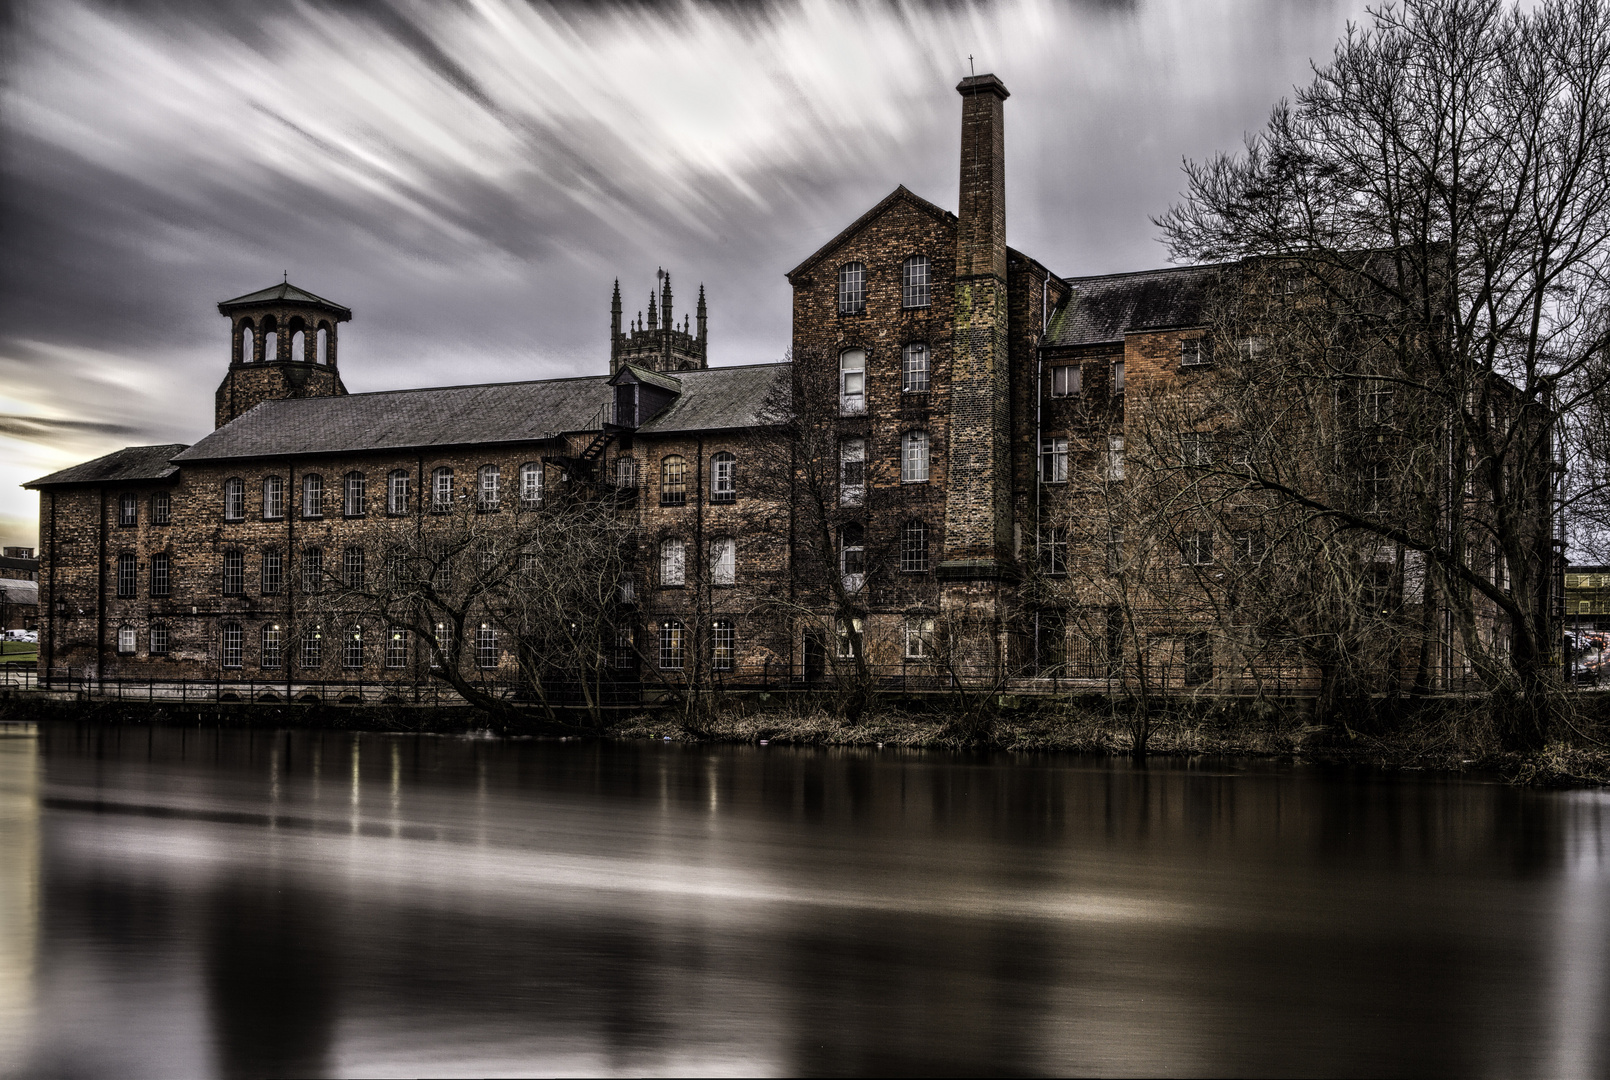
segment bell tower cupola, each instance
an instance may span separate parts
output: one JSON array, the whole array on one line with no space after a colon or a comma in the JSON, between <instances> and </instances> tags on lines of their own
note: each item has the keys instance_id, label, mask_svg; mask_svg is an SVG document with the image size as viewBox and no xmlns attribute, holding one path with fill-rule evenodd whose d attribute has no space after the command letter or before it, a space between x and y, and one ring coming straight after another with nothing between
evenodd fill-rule
<instances>
[{"instance_id":1,"label":"bell tower cupola","mask_svg":"<svg viewBox=\"0 0 1610 1080\"><path fill-rule=\"evenodd\" d=\"M230 321L230 358L228 372L217 390L215 421L219 428L263 401L290 398L346 395L338 370L338 325L351 319L351 310L284 282L219 304L218 311Z\"/></svg>"}]
</instances>

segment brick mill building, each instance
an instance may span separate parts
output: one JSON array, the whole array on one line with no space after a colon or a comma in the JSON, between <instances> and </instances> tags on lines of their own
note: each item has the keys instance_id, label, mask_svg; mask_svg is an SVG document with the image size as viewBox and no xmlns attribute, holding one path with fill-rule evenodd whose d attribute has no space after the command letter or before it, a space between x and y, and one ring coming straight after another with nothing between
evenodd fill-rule
<instances>
[{"instance_id":1,"label":"brick mill building","mask_svg":"<svg viewBox=\"0 0 1610 1080\"><path fill-rule=\"evenodd\" d=\"M1004 84L986 74L964 80L958 212L950 213L901 186L792 270L793 322L790 362L709 368L706 298L678 325L670 275L660 276L645 311L628 320L615 285L607 373L567 379L349 394L340 380L338 334L352 312L286 282L218 305L229 322L229 365L216 397L216 429L193 445L135 446L31 482L41 495L41 670L108 677L299 682L424 679L432 659L426 644L392 626L330 616L326 592L381 565L388 539L470 504L483 516L541 510L562 492L613 490L637 545L614 640L619 667L643 678L817 682L857 655L880 673L931 670L947 618L971 640L942 663L1006 676L1123 675L1123 635L1068 610L1079 592L1033 587L1067 572L1068 537L1048 511L1072 467L1098 471L1104 483L1124 480L1126 385L1187 385L1202 359L1202 296L1214 268L1189 268L1067 279L1005 243ZM460 662L491 672L508 668L496 627L479 625ZM1211 641L1184 658L1200 684L1214 681ZM1164 617L1157 633L1175 641L1181 628Z\"/></svg>"}]
</instances>

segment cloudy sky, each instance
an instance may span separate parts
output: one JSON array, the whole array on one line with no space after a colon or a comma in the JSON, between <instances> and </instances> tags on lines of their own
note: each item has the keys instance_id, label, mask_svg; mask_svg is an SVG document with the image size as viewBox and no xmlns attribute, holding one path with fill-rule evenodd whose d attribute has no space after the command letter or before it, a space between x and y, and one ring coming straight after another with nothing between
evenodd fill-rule
<instances>
[{"instance_id":1,"label":"cloudy sky","mask_svg":"<svg viewBox=\"0 0 1610 1080\"><path fill-rule=\"evenodd\" d=\"M227 364L228 333L215 303L289 278L355 311L342 336L341 371L350 391L571 375L606 370L609 288L619 275L630 311L645 305L657 266L670 268L680 304L708 288L712 364L776 360L789 335L786 271L901 182L942 206L955 208L960 100L952 88L973 62L1007 84L1008 241L1065 275L1136 269L1168 261L1149 220L1178 196L1181 160L1236 147L1363 11L1353 0L1033 0L979 4L827 3L559 6L510 0L338 3L14 0L0 51L0 540L33 545L37 497L16 484L126 444L194 441L211 428L212 393Z\"/></svg>"}]
</instances>

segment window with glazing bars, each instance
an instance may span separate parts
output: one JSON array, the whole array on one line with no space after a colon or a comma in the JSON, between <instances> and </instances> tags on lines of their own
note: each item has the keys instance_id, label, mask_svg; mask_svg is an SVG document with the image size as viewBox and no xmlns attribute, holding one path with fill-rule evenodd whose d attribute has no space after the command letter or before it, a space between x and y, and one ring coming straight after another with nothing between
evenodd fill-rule
<instances>
[{"instance_id":1,"label":"window with glazing bars","mask_svg":"<svg viewBox=\"0 0 1610 1080\"><path fill-rule=\"evenodd\" d=\"M626 457L617 457L614 463L614 481L617 488L628 490L635 489L637 485L637 463L635 459Z\"/></svg>"},{"instance_id":2,"label":"window with glazing bars","mask_svg":"<svg viewBox=\"0 0 1610 1080\"><path fill-rule=\"evenodd\" d=\"M499 509L501 490L501 478L499 466L489 464L481 467L478 472L477 497L478 510L491 511Z\"/></svg>"},{"instance_id":3,"label":"window with glazing bars","mask_svg":"<svg viewBox=\"0 0 1610 1080\"><path fill-rule=\"evenodd\" d=\"M276 595L282 592L284 573L282 552L276 548L268 548L263 551L261 557L261 575L260 588L263 595Z\"/></svg>"},{"instance_id":4,"label":"window with glazing bars","mask_svg":"<svg viewBox=\"0 0 1610 1080\"><path fill-rule=\"evenodd\" d=\"M668 620L661 623L659 629L659 667L663 670L682 670L684 666L684 632L682 623L677 620Z\"/></svg>"},{"instance_id":5,"label":"window with glazing bars","mask_svg":"<svg viewBox=\"0 0 1610 1080\"><path fill-rule=\"evenodd\" d=\"M244 482L238 478L231 478L225 481L224 494L224 516L227 521L239 521L244 519Z\"/></svg>"},{"instance_id":6,"label":"window with glazing bars","mask_svg":"<svg viewBox=\"0 0 1610 1080\"><path fill-rule=\"evenodd\" d=\"M840 531L840 570L843 587L847 592L858 593L865 583L865 538L864 527L858 523L851 522L843 526Z\"/></svg>"},{"instance_id":7,"label":"window with glazing bars","mask_svg":"<svg viewBox=\"0 0 1610 1080\"><path fill-rule=\"evenodd\" d=\"M129 624L119 626L116 633L117 651L123 654L131 654L136 651L137 643L137 635L135 627Z\"/></svg>"},{"instance_id":8,"label":"window with glazing bars","mask_svg":"<svg viewBox=\"0 0 1610 1080\"><path fill-rule=\"evenodd\" d=\"M663 459L662 464L661 497L660 502L662 506L678 506L686 504L686 461L681 455L672 455Z\"/></svg>"},{"instance_id":9,"label":"window with glazing bars","mask_svg":"<svg viewBox=\"0 0 1610 1080\"><path fill-rule=\"evenodd\" d=\"M301 641L301 649L300 666L305 670L316 670L322 666L322 634L320 628L314 627L304 631Z\"/></svg>"},{"instance_id":10,"label":"window with glazing bars","mask_svg":"<svg viewBox=\"0 0 1610 1080\"><path fill-rule=\"evenodd\" d=\"M221 660L223 668L241 668L243 660L243 629L237 621L223 624L221 636Z\"/></svg>"},{"instance_id":11,"label":"window with glazing bars","mask_svg":"<svg viewBox=\"0 0 1610 1080\"><path fill-rule=\"evenodd\" d=\"M263 492L262 515L265 520L276 520L284 517L284 480L278 476L268 476L263 483Z\"/></svg>"},{"instance_id":12,"label":"window with glazing bars","mask_svg":"<svg viewBox=\"0 0 1610 1080\"><path fill-rule=\"evenodd\" d=\"M842 440L840 447L840 501L842 505L852 506L861 504L864 500L865 488L865 441L859 437Z\"/></svg>"},{"instance_id":13,"label":"window with glazing bars","mask_svg":"<svg viewBox=\"0 0 1610 1080\"><path fill-rule=\"evenodd\" d=\"M904 434L902 441L902 458L901 479L903 483L912 483L927 482L929 478L929 437L927 431L915 431Z\"/></svg>"},{"instance_id":14,"label":"window with glazing bars","mask_svg":"<svg viewBox=\"0 0 1610 1080\"><path fill-rule=\"evenodd\" d=\"M1068 479L1069 445L1068 437L1054 436L1043 440L1041 450L1041 483L1066 483Z\"/></svg>"},{"instance_id":15,"label":"window with glazing bars","mask_svg":"<svg viewBox=\"0 0 1610 1080\"><path fill-rule=\"evenodd\" d=\"M278 624L263 625L260 634L260 647L259 668L272 670L281 668L284 647L282 630Z\"/></svg>"},{"instance_id":16,"label":"window with glazing bars","mask_svg":"<svg viewBox=\"0 0 1610 1080\"><path fill-rule=\"evenodd\" d=\"M636 667L637 659L632 629L628 627L621 627L616 630L613 654L613 667L618 670L630 670Z\"/></svg>"},{"instance_id":17,"label":"window with glazing bars","mask_svg":"<svg viewBox=\"0 0 1610 1080\"><path fill-rule=\"evenodd\" d=\"M477 667L484 670L497 668L501 657L497 628L483 622L477 629L476 640L476 655Z\"/></svg>"},{"instance_id":18,"label":"window with glazing bars","mask_svg":"<svg viewBox=\"0 0 1610 1080\"><path fill-rule=\"evenodd\" d=\"M451 510L453 503L454 474L452 468L443 466L436 468L432 474L432 511L439 513Z\"/></svg>"},{"instance_id":19,"label":"window with glazing bars","mask_svg":"<svg viewBox=\"0 0 1610 1080\"><path fill-rule=\"evenodd\" d=\"M858 415L866 412L866 352L860 349L849 349L840 354L840 412L844 415Z\"/></svg>"},{"instance_id":20,"label":"window with glazing bars","mask_svg":"<svg viewBox=\"0 0 1610 1080\"><path fill-rule=\"evenodd\" d=\"M520 471L521 501L528 509L540 506L543 500L544 477L543 466L538 462L529 462L522 465Z\"/></svg>"},{"instance_id":21,"label":"window with glazing bars","mask_svg":"<svg viewBox=\"0 0 1610 1080\"><path fill-rule=\"evenodd\" d=\"M244 556L242 551L238 549L225 550L223 557L223 575L222 590L224 596L238 596L244 593Z\"/></svg>"},{"instance_id":22,"label":"window with glazing bars","mask_svg":"<svg viewBox=\"0 0 1610 1080\"><path fill-rule=\"evenodd\" d=\"M723 451L713 455L711 459L711 503L734 503L736 498L736 490L735 477L736 459L732 453Z\"/></svg>"},{"instance_id":23,"label":"window with glazing bars","mask_svg":"<svg viewBox=\"0 0 1610 1080\"><path fill-rule=\"evenodd\" d=\"M409 631L405 629L398 629L394 628L388 632L385 653L385 666L389 669L400 669L405 667L407 662L409 639Z\"/></svg>"},{"instance_id":24,"label":"window with glazing bars","mask_svg":"<svg viewBox=\"0 0 1610 1080\"><path fill-rule=\"evenodd\" d=\"M731 620L714 620L711 625L711 669L718 672L728 672L733 670L735 654L735 627Z\"/></svg>"},{"instance_id":25,"label":"window with glazing bars","mask_svg":"<svg viewBox=\"0 0 1610 1080\"><path fill-rule=\"evenodd\" d=\"M906 259L902 265L902 308L920 308L930 306L931 261L926 255L915 255Z\"/></svg>"},{"instance_id":26,"label":"window with glazing bars","mask_svg":"<svg viewBox=\"0 0 1610 1080\"><path fill-rule=\"evenodd\" d=\"M735 584L735 540L731 537L719 537L710 542L710 564L711 584L715 586L730 586Z\"/></svg>"},{"instance_id":27,"label":"window with glazing bars","mask_svg":"<svg viewBox=\"0 0 1610 1080\"><path fill-rule=\"evenodd\" d=\"M150 565L150 595L154 598L161 598L166 597L170 594L171 584L171 556L167 553L157 553L152 555Z\"/></svg>"},{"instance_id":28,"label":"window with glazing bars","mask_svg":"<svg viewBox=\"0 0 1610 1080\"><path fill-rule=\"evenodd\" d=\"M323 581L323 553L320 547L305 548L302 554L301 579L301 588L304 593L317 593L322 591Z\"/></svg>"},{"instance_id":29,"label":"window with glazing bars","mask_svg":"<svg viewBox=\"0 0 1610 1080\"><path fill-rule=\"evenodd\" d=\"M933 642L935 631L935 620L930 618L908 619L904 625L904 658L909 661L925 661L933 656Z\"/></svg>"},{"instance_id":30,"label":"window with glazing bars","mask_svg":"<svg viewBox=\"0 0 1610 1080\"><path fill-rule=\"evenodd\" d=\"M1040 535L1039 553L1041 570L1048 575L1063 575L1067 573L1067 529L1061 526L1047 526Z\"/></svg>"},{"instance_id":31,"label":"window with glazing bars","mask_svg":"<svg viewBox=\"0 0 1610 1080\"><path fill-rule=\"evenodd\" d=\"M360 472L350 472L344 479L343 515L347 517L360 517L366 515L366 477Z\"/></svg>"},{"instance_id":32,"label":"window with glazing bars","mask_svg":"<svg viewBox=\"0 0 1610 1080\"><path fill-rule=\"evenodd\" d=\"M166 623L158 622L151 625L149 636L149 651L152 656L168 655L170 647L169 628Z\"/></svg>"},{"instance_id":33,"label":"window with glazing bars","mask_svg":"<svg viewBox=\"0 0 1610 1080\"><path fill-rule=\"evenodd\" d=\"M435 648L432 653L431 664L432 668L440 668L442 664L442 658L446 658L450 663L453 653L453 625L445 621L437 621L434 628Z\"/></svg>"},{"instance_id":34,"label":"window with glazing bars","mask_svg":"<svg viewBox=\"0 0 1610 1080\"><path fill-rule=\"evenodd\" d=\"M171 495L166 492L159 492L152 497L152 523L156 525L168 525L171 521Z\"/></svg>"},{"instance_id":35,"label":"window with glazing bars","mask_svg":"<svg viewBox=\"0 0 1610 1080\"><path fill-rule=\"evenodd\" d=\"M685 542L679 538L669 538L661 542L660 553L660 582L662 587L678 587L685 584Z\"/></svg>"},{"instance_id":36,"label":"window with glazing bars","mask_svg":"<svg viewBox=\"0 0 1610 1080\"><path fill-rule=\"evenodd\" d=\"M1180 542L1182 565L1211 565L1214 561L1212 532L1204 530L1185 533Z\"/></svg>"},{"instance_id":37,"label":"window with glazing bars","mask_svg":"<svg viewBox=\"0 0 1610 1080\"><path fill-rule=\"evenodd\" d=\"M361 669L363 665L363 636L361 626L352 626L347 630L343 640L342 661L343 668L349 670Z\"/></svg>"},{"instance_id":38,"label":"window with glazing bars","mask_svg":"<svg viewBox=\"0 0 1610 1080\"><path fill-rule=\"evenodd\" d=\"M913 520L907 522L902 526L901 539L901 571L905 573L926 573L929 567L928 532L925 522Z\"/></svg>"},{"instance_id":39,"label":"window with glazing bars","mask_svg":"<svg viewBox=\"0 0 1610 1080\"><path fill-rule=\"evenodd\" d=\"M852 262L844 265L840 268L838 282L838 310L839 314L864 314L866 299L866 276L864 263Z\"/></svg>"},{"instance_id":40,"label":"window with glazing bars","mask_svg":"<svg viewBox=\"0 0 1610 1080\"><path fill-rule=\"evenodd\" d=\"M317 474L310 474L303 477L302 486L302 518L317 518L322 516L322 477Z\"/></svg>"},{"instance_id":41,"label":"window with glazing bars","mask_svg":"<svg viewBox=\"0 0 1610 1080\"><path fill-rule=\"evenodd\" d=\"M118 598L132 598L136 596L137 582L137 557L131 553L123 553L118 556L116 578L116 594Z\"/></svg>"},{"instance_id":42,"label":"window with glazing bars","mask_svg":"<svg viewBox=\"0 0 1610 1080\"><path fill-rule=\"evenodd\" d=\"M453 553L451 545L446 540L435 540L430 545L430 557L432 561L432 587L438 591L444 591L450 588L452 583Z\"/></svg>"},{"instance_id":43,"label":"window with glazing bars","mask_svg":"<svg viewBox=\"0 0 1610 1080\"><path fill-rule=\"evenodd\" d=\"M365 582L365 553L363 548L354 545L346 548L343 554L343 583L348 590L363 590Z\"/></svg>"},{"instance_id":44,"label":"window with glazing bars","mask_svg":"<svg viewBox=\"0 0 1610 1080\"><path fill-rule=\"evenodd\" d=\"M929 352L925 343L915 342L906 344L902 351L902 390L906 393L928 393L930 388Z\"/></svg>"},{"instance_id":45,"label":"window with glazing bars","mask_svg":"<svg viewBox=\"0 0 1610 1080\"><path fill-rule=\"evenodd\" d=\"M387 492L387 513L395 515L408 514L411 491L411 476L406 470L394 470L388 475Z\"/></svg>"},{"instance_id":46,"label":"window with glazing bars","mask_svg":"<svg viewBox=\"0 0 1610 1080\"><path fill-rule=\"evenodd\" d=\"M119 505L118 522L120 526L133 526L137 524L138 516L138 506L137 497L131 493L127 493L120 496Z\"/></svg>"}]
</instances>

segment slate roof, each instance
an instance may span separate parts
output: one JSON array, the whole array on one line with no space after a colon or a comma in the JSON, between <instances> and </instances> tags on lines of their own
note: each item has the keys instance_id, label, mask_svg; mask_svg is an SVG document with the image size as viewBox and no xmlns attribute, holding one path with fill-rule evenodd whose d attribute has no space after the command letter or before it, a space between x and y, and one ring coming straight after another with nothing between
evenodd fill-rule
<instances>
[{"instance_id":1,"label":"slate roof","mask_svg":"<svg viewBox=\"0 0 1610 1080\"><path fill-rule=\"evenodd\" d=\"M235 307L257 305L277 301L285 301L320 305L342 314L343 318L349 319L351 314L349 309L292 285L287 282L221 302L218 306L222 314Z\"/></svg>"},{"instance_id":2,"label":"slate roof","mask_svg":"<svg viewBox=\"0 0 1610 1080\"><path fill-rule=\"evenodd\" d=\"M38 604L39 583L31 580L5 579L0 579L0 593L8 604L34 605Z\"/></svg>"},{"instance_id":3,"label":"slate roof","mask_svg":"<svg viewBox=\"0 0 1610 1080\"><path fill-rule=\"evenodd\" d=\"M164 444L160 445L129 447L48 475L22 485L26 488L73 484L91 484L168 479L179 471L171 462L178 453L186 449L186 444Z\"/></svg>"},{"instance_id":4,"label":"slate roof","mask_svg":"<svg viewBox=\"0 0 1610 1080\"><path fill-rule=\"evenodd\" d=\"M654 371L628 363L622 365L612 382L619 382L621 374L629 373L640 382L659 387L675 393L680 392L681 386L677 377Z\"/></svg>"},{"instance_id":5,"label":"slate roof","mask_svg":"<svg viewBox=\"0 0 1610 1080\"><path fill-rule=\"evenodd\" d=\"M597 430L602 406L614 398L608 375L564 379L407 390L263 402L173 458L180 464L214 460L537 442L562 433ZM742 428L760 423L764 400L783 365L772 364L678 372L682 392L677 401L638 430L653 433Z\"/></svg>"},{"instance_id":6,"label":"slate roof","mask_svg":"<svg viewBox=\"0 0 1610 1080\"><path fill-rule=\"evenodd\" d=\"M1049 346L1121 342L1126 333L1200 325L1207 288L1216 278L1221 265L1207 265L1064 279L1072 291L1071 299L1055 314L1042 344Z\"/></svg>"}]
</instances>

